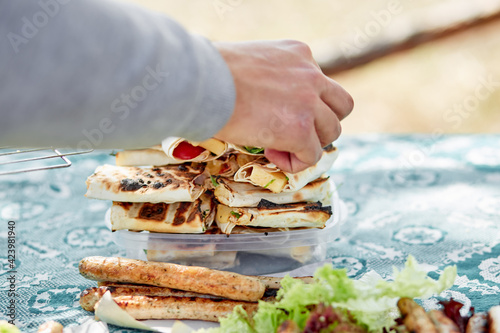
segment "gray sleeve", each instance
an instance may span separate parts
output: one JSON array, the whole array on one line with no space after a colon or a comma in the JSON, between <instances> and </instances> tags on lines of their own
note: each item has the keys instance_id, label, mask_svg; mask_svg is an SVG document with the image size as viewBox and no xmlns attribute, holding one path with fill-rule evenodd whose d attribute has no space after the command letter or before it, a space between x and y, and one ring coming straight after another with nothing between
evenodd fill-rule
<instances>
[{"instance_id":1,"label":"gray sleeve","mask_svg":"<svg viewBox=\"0 0 500 333\"><path fill-rule=\"evenodd\" d=\"M89 148L122 148L145 147L157 144L167 136L179 136L198 141L211 137L226 123L232 113L235 100L235 90L232 76L222 57L209 41L202 37L189 34L174 21L162 15L131 4L106 0L0 0L0 63L2 67L0 82L0 146L50 146Z\"/></svg>"}]
</instances>

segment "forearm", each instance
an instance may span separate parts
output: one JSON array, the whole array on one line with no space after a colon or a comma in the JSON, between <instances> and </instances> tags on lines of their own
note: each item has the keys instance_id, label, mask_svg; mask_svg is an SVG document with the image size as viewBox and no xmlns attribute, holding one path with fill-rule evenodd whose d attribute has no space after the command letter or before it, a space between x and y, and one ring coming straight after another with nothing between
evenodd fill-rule
<instances>
[{"instance_id":1,"label":"forearm","mask_svg":"<svg viewBox=\"0 0 500 333\"><path fill-rule=\"evenodd\" d=\"M42 7L39 2L28 1L4 2L0 14L0 23L4 37L0 43L0 60L4 68L0 84L0 144L21 146L57 145L99 148L112 147L117 148L144 147L158 143L167 136L183 136L192 140L202 140L215 134L228 121L234 106L235 92L231 75L223 59L210 43L203 38L189 35L179 25L165 17L131 5L103 0L70 1L66 4L47 0L50 7Z\"/></svg>"}]
</instances>

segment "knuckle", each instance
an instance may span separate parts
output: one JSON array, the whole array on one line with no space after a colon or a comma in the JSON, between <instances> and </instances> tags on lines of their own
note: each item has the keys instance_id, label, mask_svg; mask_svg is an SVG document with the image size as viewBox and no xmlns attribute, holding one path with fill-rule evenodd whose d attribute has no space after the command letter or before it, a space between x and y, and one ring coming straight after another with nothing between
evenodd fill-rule
<instances>
[{"instance_id":1,"label":"knuckle","mask_svg":"<svg viewBox=\"0 0 500 333\"><path fill-rule=\"evenodd\" d=\"M297 40L287 39L283 41L286 45L292 49L294 53L299 54L303 56L307 56L311 58L312 58L312 52L309 46L305 43Z\"/></svg>"},{"instance_id":2,"label":"knuckle","mask_svg":"<svg viewBox=\"0 0 500 333\"><path fill-rule=\"evenodd\" d=\"M298 101L303 108L307 110L308 109L313 109L316 104L320 101L319 93L312 89L305 89L296 97L298 97ZM310 113L304 113L303 117L312 116Z\"/></svg>"},{"instance_id":3,"label":"knuckle","mask_svg":"<svg viewBox=\"0 0 500 333\"><path fill-rule=\"evenodd\" d=\"M348 114L353 110L354 106L354 100L352 96L348 93L347 92L346 101L346 113Z\"/></svg>"}]
</instances>

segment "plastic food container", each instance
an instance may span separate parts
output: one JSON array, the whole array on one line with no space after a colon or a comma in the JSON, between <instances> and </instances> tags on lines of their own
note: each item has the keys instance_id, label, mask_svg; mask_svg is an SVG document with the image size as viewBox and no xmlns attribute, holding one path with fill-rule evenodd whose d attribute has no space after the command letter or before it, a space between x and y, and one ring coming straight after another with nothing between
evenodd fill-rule
<instances>
[{"instance_id":1,"label":"plastic food container","mask_svg":"<svg viewBox=\"0 0 500 333\"><path fill-rule=\"evenodd\" d=\"M136 259L176 263L186 265L193 265L235 272L250 275L260 275L286 271L294 269L306 264L318 262L326 259L327 245L340 237L340 226L345 215L345 208L335 191L332 196L332 216L323 229L305 229L285 231L251 233L247 234L232 234L228 236L224 234L179 234L140 232L133 232L126 230L119 230L111 233L113 241L119 246L125 248L127 257ZM106 219L106 223L110 228L109 210Z\"/></svg>"}]
</instances>

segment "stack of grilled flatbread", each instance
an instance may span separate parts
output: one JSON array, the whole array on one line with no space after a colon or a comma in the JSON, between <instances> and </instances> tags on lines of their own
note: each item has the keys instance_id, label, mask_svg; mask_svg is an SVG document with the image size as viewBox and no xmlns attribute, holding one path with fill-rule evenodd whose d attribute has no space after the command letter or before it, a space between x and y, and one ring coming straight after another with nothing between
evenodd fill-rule
<instances>
[{"instance_id":1,"label":"stack of grilled flatbread","mask_svg":"<svg viewBox=\"0 0 500 333\"><path fill-rule=\"evenodd\" d=\"M337 156L337 149L331 145L324 148L322 157L317 164L301 172L294 174L283 172L265 158L262 148L243 147L226 143L213 138L200 143L189 142L181 138L168 138L160 145L146 149L121 151L116 154L116 165L102 165L87 180L87 197L114 201L109 214L112 230L146 231L160 233L223 233L227 234L278 231L293 228L323 228L331 216L332 183L324 174L331 167ZM162 252L152 251L147 255L155 255L156 260ZM189 251L183 253L189 255Z\"/></svg>"}]
</instances>

